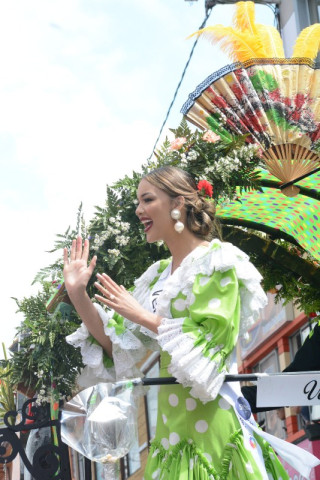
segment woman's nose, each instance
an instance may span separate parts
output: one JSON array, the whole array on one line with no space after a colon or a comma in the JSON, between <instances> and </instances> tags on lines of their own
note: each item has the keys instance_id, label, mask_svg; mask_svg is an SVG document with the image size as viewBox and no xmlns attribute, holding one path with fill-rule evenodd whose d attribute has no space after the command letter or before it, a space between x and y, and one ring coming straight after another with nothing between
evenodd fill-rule
<instances>
[{"instance_id":1,"label":"woman's nose","mask_svg":"<svg viewBox=\"0 0 320 480\"><path fill-rule=\"evenodd\" d=\"M142 211L141 205L139 203L137 207L136 208L135 213L138 217L141 213Z\"/></svg>"}]
</instances>

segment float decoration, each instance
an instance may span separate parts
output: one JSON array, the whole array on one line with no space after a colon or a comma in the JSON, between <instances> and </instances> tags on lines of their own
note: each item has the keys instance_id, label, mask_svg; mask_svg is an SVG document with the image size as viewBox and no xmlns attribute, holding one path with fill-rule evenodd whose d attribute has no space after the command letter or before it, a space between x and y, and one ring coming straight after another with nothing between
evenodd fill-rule
<instances>
[{"instance_id":1,"label":"float decoration","mask_svg":"<svg viewBox=\"0 0 320 480\"><path fill-rule=\"evenodd\" d=\"M205 28L192 35L208 37L214 43L218 43L234 62L209 76L190 95L182 110L187 119L203 131L209 127L219 135L248 135L247 141L261 146L267 170L283 184L282 194L293 197L299 193L299 187L292 184L320 168L320 72L314 63L320 44L320 24L312 25L301 32L295 44L293 58L285 59L281 38L275 28L254 23L254 2L237 2L233 28L220 25Z\"/></svg>"}]
</instances>

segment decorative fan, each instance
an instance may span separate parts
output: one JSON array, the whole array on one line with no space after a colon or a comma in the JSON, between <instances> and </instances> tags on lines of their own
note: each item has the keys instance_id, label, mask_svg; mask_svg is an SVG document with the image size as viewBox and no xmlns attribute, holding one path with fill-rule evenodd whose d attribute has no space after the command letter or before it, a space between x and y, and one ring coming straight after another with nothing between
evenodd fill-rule
<instances>
[{"instance_id":1,"label":"decorative fan","mask_svg":"<svg viewBox=\"0 0 320 480\"><path fill-rule=\"evenodd\" d=\"M320 24L313 25L302 31L296 42L293 59L285 59L280 35L275 28L256 24L254 20L254 2L237 2L234 20L235 28L220 26L208 27L193 34L208 36L212 42L219 42L221 46L236 62L221 69L204 80L189 97L181 110L187 119L201 129L211 129L222 137L231 139L231 134L248 134L247 141L259 144L263 152L262 156L268 170L284 184L290 184L281 191L289 197L299 194L299 188L292 184L302 177L309 175L320 167L320 69L315 67L313 60L316 56L320 45Z\"/></svg>"}]
</instances>

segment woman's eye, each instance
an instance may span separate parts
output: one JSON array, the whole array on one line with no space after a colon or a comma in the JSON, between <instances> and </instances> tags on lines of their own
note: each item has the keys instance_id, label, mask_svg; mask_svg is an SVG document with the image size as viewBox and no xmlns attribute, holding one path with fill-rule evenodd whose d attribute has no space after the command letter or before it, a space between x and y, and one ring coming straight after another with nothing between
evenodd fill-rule
<instances>
[{"instance_id":1,"label":"woman's eye","mask_svg":"<svg viewBox=\"0 0 320 480\"><path fill-rule=\"evenodd\" d=\"M143 200L147 203L151 202L153 199L151 198L146 198Z\"/></svg>"}]
</instances>

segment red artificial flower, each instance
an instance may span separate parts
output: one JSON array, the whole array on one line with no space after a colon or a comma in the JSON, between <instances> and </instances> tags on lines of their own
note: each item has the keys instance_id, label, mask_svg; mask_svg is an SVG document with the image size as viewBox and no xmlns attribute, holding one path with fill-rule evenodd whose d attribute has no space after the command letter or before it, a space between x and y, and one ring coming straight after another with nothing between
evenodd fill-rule
<instances>
[{"instance_id":1,"label":"red artificial flower","mask_svg":"<svg viewBox=\"0 0 320 480\"><path fill-rule=\"evenodd\" d=\"M294 102L297 108L302 108L306 100L305 95L301 93L298 93L294 98Z\"/></svg>"},{"instance_id":2,"label":"red artificial flower","mask_svg":"<svg viewBox=\"0 0 320 480\"><path fill-rule=\"evenodd\" d=\"M200 192L205 195L211 198L212 198L213 194L213 186L206 180L202 180L198 182L197 187L199 191Z\"/></svg>"}]
</instances>

